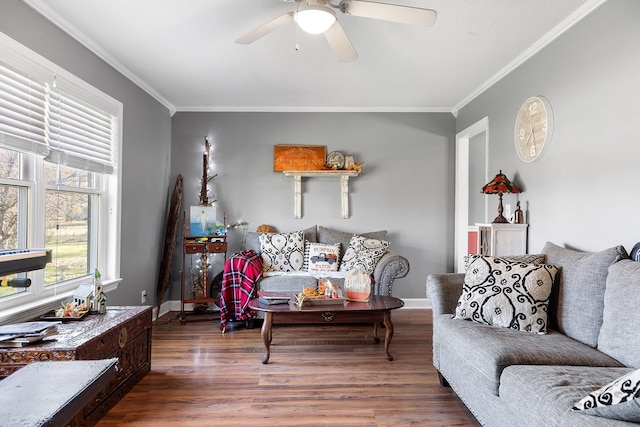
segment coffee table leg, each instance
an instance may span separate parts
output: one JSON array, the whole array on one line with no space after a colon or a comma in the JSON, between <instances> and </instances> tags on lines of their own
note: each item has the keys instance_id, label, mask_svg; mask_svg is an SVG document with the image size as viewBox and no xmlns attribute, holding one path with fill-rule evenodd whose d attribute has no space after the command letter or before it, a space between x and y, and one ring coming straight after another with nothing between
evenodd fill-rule
<instances>
[{"instance_id":1,"label":"coffee table leg","mask_svg":"<svg viewBox=\"0 0 640 427\"><path fill-rule=\"evenodd\" d=\"M389 352L389 348L390 342L393 336L393 325L391 321L391 315L390 310L384 310L384 324L386 328L385 343L384 342L385 349L386 359L392 362L393 358Z\"/></svg>"},{"instance_id":2,"label":"coffee table leg","mask_svg":"<svg viewBox=\"0 0 640 427\"><path fill-rule=\"evenodd\" d=\"M265 347L266 352L265 353L261 360L264 365L268 362L270 355L271 332L272 322L272 312L265 312L264 320L262 325L261 334Z\"/></svg>"},{"instance_id":3,"label":"coffee table leg","mask_svg":"<svg viewBox=\"0 0 640 427\"><path fill-rule=\"evenodd\" d=\"M380 342L380 338L378 337L379 321L375 321L373 325L373 338L375 343L379 343Z\"/></svg>"}]
</instances>

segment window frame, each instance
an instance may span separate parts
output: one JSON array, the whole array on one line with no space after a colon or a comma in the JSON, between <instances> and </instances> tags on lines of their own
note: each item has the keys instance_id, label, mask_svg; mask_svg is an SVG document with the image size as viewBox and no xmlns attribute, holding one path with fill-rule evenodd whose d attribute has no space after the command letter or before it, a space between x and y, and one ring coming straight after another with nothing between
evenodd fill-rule
<instances>
[{"instance_id":1,"label":"window frame","mask_svg":"<svg viewBox=\"0 0 640 427\"><path fill-rule=\"evenodd\" d=\"M97 265L101 273L105 293L115 290L121 281L120 272L121 222L121 195L122 183L121 160L123 134L123 104L45 58L0 32L0 59L9 64L25 71L31 71L39 77L47 76L47 83L54 87L60 85L73 97L106 110L115 120L112 134L113 154L112 158L113 166L111 174L96 172L99 188L89 189L64 187L63 190L90 194L98 194L99 198L96 227L98 243L96 248L98 252ZM63 284L44 286L44 270L37 270L27 273L33 283L27 291L5 297L0 300L0 323L30 320L36 316L59 306L61 301L69 298L80 284L90 280L91 274L67 281ZM26 248L45 248L45 191L54 187L44 181L44 158L42 153L34 154L20 150L21 154L21 175L18 184L9 184L28 187L26 224L28 228ZM12 179L2 179L3 183L16 182Z\"/></svg>"}]
</instances>

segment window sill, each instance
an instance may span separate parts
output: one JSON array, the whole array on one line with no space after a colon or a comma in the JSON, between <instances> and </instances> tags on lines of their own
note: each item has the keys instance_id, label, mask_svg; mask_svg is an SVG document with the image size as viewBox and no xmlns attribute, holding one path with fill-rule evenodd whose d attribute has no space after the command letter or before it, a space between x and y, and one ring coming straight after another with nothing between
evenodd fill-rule
<instances>
[{"instance_id":1,"label":"window sill","mask_svg":"<svg viewBox=\"0 0 640 427\"><path fill-rule=\"evenodd\" d=\"M59 308L62 301L71 299L75 290L71 290L52 296L40 299L33 302L27 303L0 311L0 325L12 323L17 323L31 321L48 312ZM117 289L122 279L109 280L103 284L103 289L106 294Z\"/></svg>"}]
</instances>

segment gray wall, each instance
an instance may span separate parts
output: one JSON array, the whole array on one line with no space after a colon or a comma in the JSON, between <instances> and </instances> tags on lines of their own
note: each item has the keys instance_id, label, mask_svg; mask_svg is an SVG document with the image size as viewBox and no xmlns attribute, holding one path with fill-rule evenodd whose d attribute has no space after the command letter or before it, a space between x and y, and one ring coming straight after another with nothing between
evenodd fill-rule
<instances>
[{"instance_id":1,"label":"gray wall","mask_svg":"<svg viewBox=\"0 0 640 427\"><path fill-rule=\"evenodd\" d=\"M529 252L538 252L547 240L584 250L599 250L622 243L629 251L640 238L638 215L640 200L637 196L640 179L640 140L636 121L640 114L640 73L640 56L638 49L640 38L640 3L636 0L610 0L461 110L456 125L458 132L488 115L490 129L489 170L501 169L525 189L520 198L530 215ZM539 160L528 164L519 160L514 149L513 132L517 111L526 98L535 95L543 95L549 99L554 111L555 125L553 139ZM515 207L514 199L504 199Z\"/></svg>"},{"instance_id":2,"label":"gray wall","mask_svg":"<svg viewBox=\"0 0 640 427\"><path fill-rule=\"evenodd\" d=\"M122 75L19 0L2 0L0 19L0 30L9 36L123 103L124 107L122 161L122 221L121 274L123 281L115 292L108 294L108 305L140 305L140 290L145 289L153 302L154 298L162 247L166 207L170 183L171 118L168 110Z\"/></svg>"},{"instance_id":3,"label":"gray wall","mask_svg":"<svg viewBox=\"0 0 640 427\"><path fill-rule=\"evenodd\" d=\"M202 156L204 137L208 136L214 149L214 172L219 175L213 181L213 192L218 201L218 211L227 212L228 222L247 220L251 232L264 223L274 226L280 231L292 231L306 228L316 224L351 232L362 232L387 229L392 249L408 258L411 265L410 274L394 284L394 296L409 298L425 298L424 282L428 273L448 270L452 261L453 165L454 117L448 113L230 113L177 113L172 120L172 177L182 173L185 181L183 208L198 204L198 181L202 174ZM327 145L327 150L353 154L356 160L363 162L364 174L350 180L350 219L341 219L339 180L325 178L303 178L303 218L294 220L293 179L273 171L273 151L276 144ZM231 230L229 236L231 253L238 250L241 237L240 230ZM172 286L171 299L179 299L179 281Z\"/></svg>"}]
</instances>

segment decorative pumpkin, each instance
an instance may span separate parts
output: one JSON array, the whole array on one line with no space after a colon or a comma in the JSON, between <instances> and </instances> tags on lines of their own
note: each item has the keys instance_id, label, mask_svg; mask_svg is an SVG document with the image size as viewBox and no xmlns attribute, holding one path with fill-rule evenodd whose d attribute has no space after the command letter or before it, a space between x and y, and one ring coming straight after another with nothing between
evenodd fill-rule
<instances>
[{"instance_id":1,"label":"decorative pumpkin","mask_svg":"<svg viewBox=\"0 0 640 427\"><path fill-rule=\"evenodd\" d=\"M270 233L275 231L273 227L269 225L265 224L259 225L256 231L259 232L261 232Z\"/></svg>"}]
</instances>

